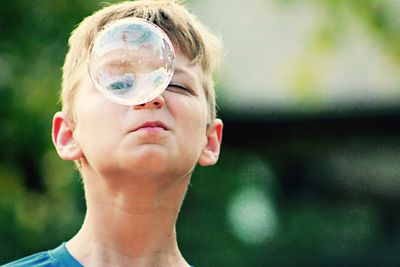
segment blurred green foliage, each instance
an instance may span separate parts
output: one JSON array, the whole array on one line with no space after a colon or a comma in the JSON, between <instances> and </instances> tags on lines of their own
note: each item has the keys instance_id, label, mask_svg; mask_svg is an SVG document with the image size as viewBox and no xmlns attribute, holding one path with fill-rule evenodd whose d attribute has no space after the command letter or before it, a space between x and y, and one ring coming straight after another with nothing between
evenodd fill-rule
<instances>
[{"instance_id":1,"label":"blurred green foliage","mask_svg":"<svg viewBox=\"0 0 400 267\"><path fill-rule=\"evenodd\" d=\"M333 175L323 171L329 168L321 158L335 155L334 148L347 143L339 136L326 135L320 139L297 138L289 133L271 141L246 147L232 142L223 148L219 164L212 168L197 168L178 222L178 238L187 259L196 266L385 266L400 262L397 253L399 248L400 230L396 226L400 219L392 214L397 210L396 197L385 198L382 194L346 194L348 184L340 185ZM1 36L0 43L0 203L0 263L55 246L71 237L79 227L84 215L84 198L79 177L71 163L60 161L51 145L50 132L52 114L59 108L58 101L62 66L69 34L76 24L100 6L97 0L63 0L43 1L14 0L3 2L0 11ZM323 50L335 45L339 24L346 23L346 16L356 17L400 64L400 27L398 9L392 6L394 1L363 1L329 0L319 1L303 0L324 7L326 11L326 22L315 37L315 45ZM300 177L302 172L309 175L300 182L286 177ZM388 145L398 147L398 138ZM359 135L349 143L359 142ZM236 134L227 127L227 134ZM285 0L286 5L297 1ZM368 141L366 147L374 147ZM372 140L373 145L380 140ZM375 197L381 198L377 203Z\"/></svg>"},{"instance_id":2,"label":"blurred green foliage","mask_svg":"<svg viewBox=\"0 0 400 267\"><path fill-rule=\"evenodd\" d=\"M52 114L58 109L58 95L61 78L61 68L66 50L68 36L74 26L85 16L91 13L97 5L96 1L77 1L6 1L0 10L1 37L0 46L0 120L1 127L0 138L1 151L0 156L0 234L3 238L0 244L0 254L1 262L19 257L38 250L52 247L74 233L81 222L83 215L83 199L79 180L71 165L60 160L52 147L50 134Z\"/></svg>"},{"instance_id":3,"label":"blurred green foliage","mask_svg":"<svg viewBox=\"0 0 400 267\"><path fill-rule=\"evenodd\" d=\"M400 63L400 19L398 15L400 8L398 0L364 0L358 1L336 0L325 0L321 1L317 0L276 0L276 2L288 5L298 3L306 3L314 5L324 11L323 22L317 26L318 30L314 40L317 41L319 49L328 48L337 45L343 33L352 25L355 20L371 34L385 49L398 64Z\"/></svg>"}]
</instances>

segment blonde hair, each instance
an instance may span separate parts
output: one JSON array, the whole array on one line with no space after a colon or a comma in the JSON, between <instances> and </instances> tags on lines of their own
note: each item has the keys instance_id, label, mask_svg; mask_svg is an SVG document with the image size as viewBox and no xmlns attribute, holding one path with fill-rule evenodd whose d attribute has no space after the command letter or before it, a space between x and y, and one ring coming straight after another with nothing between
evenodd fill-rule
<instances>
[{"instance_id":1,"label":"blonde hair","mask_svg":"<svg viewBox=\"0 0 400 267\"><path fill-rule=\"evenodd\" d=\"M204 76L203 85L207 99L210 119L216 118L216 104L213 78L213 74L220 62L222 57L222 41L218 37L214 35L193 15L189 12L182 2L178 2L174 0L140 0L136 1L128 1L108 6L85 18L72 33L69 39L69 50L66 56L63 68L63 76L61 96L61 101L64 111L73 118L74 102L75 95L84 74L87 72L86 63L89 48L96 34L106 25L116 20L127 17L138 17L149 21L162 28L178 48L195 63L201 66Z\"/></svg>"}]
</instances>

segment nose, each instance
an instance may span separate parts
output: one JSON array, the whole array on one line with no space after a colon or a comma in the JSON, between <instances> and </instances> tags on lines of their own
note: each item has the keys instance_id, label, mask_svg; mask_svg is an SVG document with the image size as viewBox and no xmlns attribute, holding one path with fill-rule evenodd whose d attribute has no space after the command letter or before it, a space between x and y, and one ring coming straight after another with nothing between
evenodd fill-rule
<instances>
[{"instance_id":1,"label":"nose","mask_svg":"<svg viewBox=\"0 0 400 267\"><path fill-rule=\"evenodd\" d=\"M145 109L160 109L164 107L165 105L165 100L163 96L161 95L160 95L155 98L154 99L142 104L136 105L135 105L132 107L136 110Z\"/></svg>"}]
</instances>

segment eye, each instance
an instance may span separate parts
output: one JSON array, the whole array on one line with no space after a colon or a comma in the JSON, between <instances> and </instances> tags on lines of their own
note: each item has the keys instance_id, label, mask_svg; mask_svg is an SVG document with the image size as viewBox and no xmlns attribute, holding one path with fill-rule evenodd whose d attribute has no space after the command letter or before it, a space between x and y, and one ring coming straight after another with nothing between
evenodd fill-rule
<instances>
[{"instance_id":1,"label":"eye","mask_svg":"<svg viewBox=\"0 0 400 267\"><path fill-rule=\"evenodd\" d=\"M132 74L126 74L124 75L115 77L111 77L107 82L106 80L105 86L108 90L115 94L119 95L124 93L134 88L134 84L135 84L134 78Z\"/></svg>"},{"instance_id":2,"label":"eye","mask_svg":"<svg viewBox=\"0 0 400 267\"><path fill-rule=\"evenodd\" d=\"M192 89L185 85L180 83L174 82L172 82L168 85L167 90L174 92L182 93L187 94L194 94L194 91Z\"/></svg>"}]
</instances>

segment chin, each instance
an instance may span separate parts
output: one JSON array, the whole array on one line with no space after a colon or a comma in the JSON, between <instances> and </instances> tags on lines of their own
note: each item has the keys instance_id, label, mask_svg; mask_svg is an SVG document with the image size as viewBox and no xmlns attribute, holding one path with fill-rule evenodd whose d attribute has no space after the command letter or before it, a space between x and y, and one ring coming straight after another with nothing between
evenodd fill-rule
<instances>
[{"instance_id":1,"label":"chin","mask_svg":"<svg viewBox=\"0 0 400 267\"><path fill-rule=\"evenodd\" d=\"M147 149L140 148L133 151L129 151L121 156L119 165L124 169L131 169L132 171L143 170L156 170L160 168L165 168L171 161L171 156L167 153L165 149L155 148Z\"/></svg>"}]
</instances>

